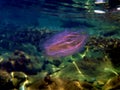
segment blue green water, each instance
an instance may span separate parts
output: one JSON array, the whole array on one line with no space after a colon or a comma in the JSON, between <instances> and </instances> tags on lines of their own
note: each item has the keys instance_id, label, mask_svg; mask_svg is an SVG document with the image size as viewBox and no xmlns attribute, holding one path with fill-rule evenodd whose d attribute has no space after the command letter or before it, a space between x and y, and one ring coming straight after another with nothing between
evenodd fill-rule
<instances>
[{"instance_id":1,"label":"blue green water","mask_svg":"<svg viewBox=\"0 0 120 90\"><path fill-rule=\"evenodd\" d=\"M71 1L64 0L66 1L61 0L57 1L51 0L50 1L46 0L34 0L36 1L24 0L17 1L13 0L9 1L5 0L1 0L0 10L1 10L0 14L1 24L11 24L14 26L18 26L27 27L25 26L32 27L39 27L41 28L46 27L55 30L64 30L64 28L76 28L83 29L87 30L90 34L95 34L93 35L101 34L101 35L105 33L106 32L112 32L113 28L117 33L113 32L116 34L118 34L117 30L116 30L119 26L118 27L119 19L119 10L116 10L118 6L119 5L117 5L111 9L107 8L112 6L109 5L108 7L107 4L109 4L107 0L106 3L100 4L95 4L95 1L93 0L90 1L88 0L81 1L77 0L69 0ZM106 13L103 13L95 12L95 10L101 10Z\"/></svg>"}]
</instances>

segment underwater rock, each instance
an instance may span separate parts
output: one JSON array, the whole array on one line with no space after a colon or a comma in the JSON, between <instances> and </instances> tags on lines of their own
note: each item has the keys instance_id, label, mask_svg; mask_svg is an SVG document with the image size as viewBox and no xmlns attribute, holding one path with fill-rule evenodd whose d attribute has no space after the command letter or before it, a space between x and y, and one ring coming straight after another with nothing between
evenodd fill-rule
<instances>
[{"instance_id":1,"label":"underwater rock","mask_svg":"<svg viewBox=\"0 0 120 90\"><path fill-rule=\"evenodd\" d=\"M43 75L43 73L41 74L31 76L30 74L30 76L25 74L26 73L20 72L11 72L11 74L7 73L6 71L0 70L0 89L9 90L23 90L24 87L24 90L118 90L120 86L120 76L116 76L111 78L109 78L107 82L105 81L98 81L96 80L92 82L87 81L71 80L68 78L66 78L54 77L48 74L47 73ZM97 82L96 84L94 83Z\"/></svg>"},{"instance_id":2,"label":"underwater rock","mask_svg":"<svg viewBox=\"0 0 120 90\"><path fill-rule=\"evenodd\" d=\"M114 66L114 67L119 68L120 66L120 60L119 62L120 58L120 40L118 39L113 39L115 40L111 40L111 44L109 44L107 48L105 50L107 54L108 54L111 59L111 61Z\"/></svg>"},{"instance_id":3,"label":"underwater rock","mask_svg":"<svg viewBox=\"0 0 120 90\"><path fill-rule=\"evenodd\" d=\"M48 74L43 80L38 80L32 84L30 86L29 84L27 88L26 86L26 90L98 90L94 87L93 86L93 85L89 83L85 82L81 82L76 80L71 80L67 79L50 77Z\"/></svg>"},{"instance_id":4,"label":"underwater rock","mask_svg":"<svg viewBox=\"0 0 120 90\"><path fill-rule=\"evenodd\" d=\"M7 71L12 73L13 71L15 72L13 77L16 76L13 80L15 84L11 84L9 81L9 78L4 77L2 73L0 73L0 77L4 80L0 80L1 81L5 82L8 80L7 84L0 84L1 86L0 87L7 88L4 86L10 85L10 88L14 88L13 87L17 88L17 89L23 85L24 84L20 85L20 83L26 79L20 72L24 73L29 75L35 75L40 72L43 71L47 71L47 73L52 74L56 74L52 77L46 76L45 78L41 80L42 79L37 78L38 81L36 81L26 86L27 90L60 90L58 89L68 90L72 89L73 90L94 90L94 86L100 88L100 89L104 86L105 89L106 88L110 85L112 89L113 88L115 87L115 89L119 87L119 81L114 87L108 82L109 84L108 86L107 82L105 86L104 85L105 83L110 77L110 82L112 82L112 78L111 77L113 77L116 75L118 75L111 65L111 62L114 66L115 67L119 67L120 65L119 58L120 52L119 54L120 48L119 50L120 44L120 39L102 37L98 37L90 36L89 40L85 46L89 47L89 52L84 58L80 58L80 53L76 54L73 58L75 58L75 61L78 66L83 74L84 75L85 75L89 82L85 81L77 81L79 80L83 80L73 64L71 63L70 58L62 58L58 60L53 60L53 61L49 58L45 58L41 52L43 49L43 42L48 39L56 33L56 31L52 32L47 29L43 29L43 31L35 28L28 28L30 29L19 31L17 31L13 33L9 34L8 31L6 33L2 32L0 37L3 42L0 42L0 46L5 49L9 51L11 47L13 49L18 48L16 51L4 58L3 59L0 63L0 68ZM97 84L89 83L90 81L92 82L93 78L96 82L100 82ZM24 43L25 47L29 46L28 49L32 49L31 50L23 50L27 48L22 48ZM109 59L110 63L106 62ZM40 56L38 53L38 51L40 51ZM109 58L105 59L105 56ZM98 59L97 55L98 56L100 57ZM15 41L15 44L11 44L14 43ZM13 46L16 45L16 47ZM20 50L22 49L23 51ZM101 53L96 53L99 52ZM39 56L37 57L38 54ZM10 89L5 89L8 90Z\"/></svg>"},{"instance_id":5,"label":"underwater rock","mask_svg":"<svg viewBox=\"0 0 120 90\"><path fill-rule=\"evenodd\" d=\"M120 88L120 74L119 76L115 76L115 77L109 79L103 87L103 89L101 90L119 90Z\"/></svg>"},{"instance_id":6,"label":"underwater rock","mask_svg":"<svg viewBox=\"0 0 120 90\"><path fill-rule=\"evenodd\" d=\"M13 85L11 81L11 76L8 72L4 70L0 70L0 89L3 90L9 90L13 89Z\"/></svg>"},{"instance_id":7,"label":"underwater rock","mask_svg":"<svg viewBox=\"0 0 120 90\"><path fill-rule=\"evenodd\" d=\"M8 50L12 51L17 49L21 50L22 49L22 45L29 44L30 42L30 44L35 46L39 52L40 51L43 50L43 42L53 35L56 31L50 31L49 29L45 28L30 27L24 28L19 27L17 31L15 28L16 31L7 30L3 31L0 31L0 35L1 33L0 38L1 42L0 43L0 47L7 50L8 52Z\"/></svg>"},{"instance_id":8,"label":"underwater rock","mask_svg":"<svg viewBox=\"0 0 120 90\"><path fill-rule=\"evenodd\" d=\"M11 72L11 82L13 83L14 89L19 89L20 88L23 83L24 85L24 83L28 78L28 76L22 72Z\"/></svg>"},{"instance_id":9,"label":"underwater rock","mask_svg":"<svg viewBox=\"0 0 120 90\"><path fill-rule=\"evenodd\" d=\"M43 63L38 63L39 59L38 61L36 57L35 57L31 59L29 56L30 55L28 55L22 51L17 50L13 53L14 54L10 56L7 60L2 60L4 61L0 63L0 68L7 70L8 72L17 71L21 71L26 73L27 74L35 74L41 70L42 64ZM31 60L34 59L36 60Z\"/></svg>"}]
</instances>

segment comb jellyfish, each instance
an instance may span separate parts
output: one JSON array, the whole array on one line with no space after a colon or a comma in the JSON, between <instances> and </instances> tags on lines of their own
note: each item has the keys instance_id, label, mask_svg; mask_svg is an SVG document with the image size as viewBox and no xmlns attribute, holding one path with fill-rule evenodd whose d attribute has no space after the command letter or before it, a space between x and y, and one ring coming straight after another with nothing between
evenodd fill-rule
<instances>
[{"instance_id":1,"label":"comb jellyfish","mask_svg":"<svg viewBox=\"0 0 120 90\"><path fill-rule=\"evenodd\" d=\"M45 53L46 55L54 58L64 57L72 55L78 52L83 49L83 48L85 45L88 35L86 34L81 34L80 32L74 31L66 31L62 32L53 36L53 37L47 40L44 45ZM76 61L72 61L73 64L76 68L80 75L81 74L83 76L78 67L76 63L74 62Z\"/></svg>"},{"instance_id":2,"label":"comb jellyfish","mask_svg":"<svg viewBox=\"0 0 120 90\"><path fill-rule=\"evenodd\" d=\"M80 32L65 31L63 32L62 32L58 34L57 34L45 42L44 46L45 52L46 55L52 57L62 57L70 55L72 55L78 52L82 49L85 44L87 37L87 35L83 34L78 33Z\"/></svg>"}]
</instances>

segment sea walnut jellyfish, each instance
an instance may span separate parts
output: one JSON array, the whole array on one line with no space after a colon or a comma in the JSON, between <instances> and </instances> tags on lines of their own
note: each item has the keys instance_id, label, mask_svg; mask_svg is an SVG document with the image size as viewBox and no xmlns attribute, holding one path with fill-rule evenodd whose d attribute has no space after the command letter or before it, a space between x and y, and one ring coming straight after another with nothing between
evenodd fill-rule
<instances>
[{"instance_id":1,"label":"sea walnut jellyfish","mask_svg":"<svg viewBox=\"0 0 120 90\"><path fill-rule=\"evenodd\" d=\"M66 30L66 31L61 32L55 35L46 41L44 45L45 53L47 56L54 57L63 57L67 56L72 55L75 53L79 52L84 46L88 36L87 34L83 34L79 32L75 31L70 31Z\"/></svg>"},{"instance_id":2,"label":"sea walnut jellyfish","mask_svg":"<svg viewBox=\"0 0 120 90\"><path fill-rule=\"evenodd\" d=\"M88 35L84 33L84 34L77 31L70 31L66 30L66 31L61 32L55 35L46 41L44 45L45 53L46 55L53 58L57 58L62 57L69 56L71 55L70 59L72 60L72 64L73 64L80 75L84 80L85 78L85 77L80 70L74 59L73 60L72 55L80 51L85 45L86 41L88 37Z\"/></svg>"}]
</instances>

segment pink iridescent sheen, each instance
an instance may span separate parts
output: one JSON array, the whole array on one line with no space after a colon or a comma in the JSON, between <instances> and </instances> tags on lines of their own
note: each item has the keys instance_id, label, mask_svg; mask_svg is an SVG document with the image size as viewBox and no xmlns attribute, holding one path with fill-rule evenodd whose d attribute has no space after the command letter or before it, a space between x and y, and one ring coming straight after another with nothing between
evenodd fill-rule
<instances>
[{"instance_id":1,"label":"pink iridescent sheen","mask_svg":"<svg viewBox=\"0 0 120 90\"><path fill-rule=\"evenodd\" d=\"M85 34L81 34L78 32L69 31L65 31L63 32L62 32L52 37L51 39L47 40L45 44L44 43L45 52L48 56L55 57L59 57L71 55L79 51L84 45L86 41L87 37L87 35Z\"/></svg>"}]
</instances>

